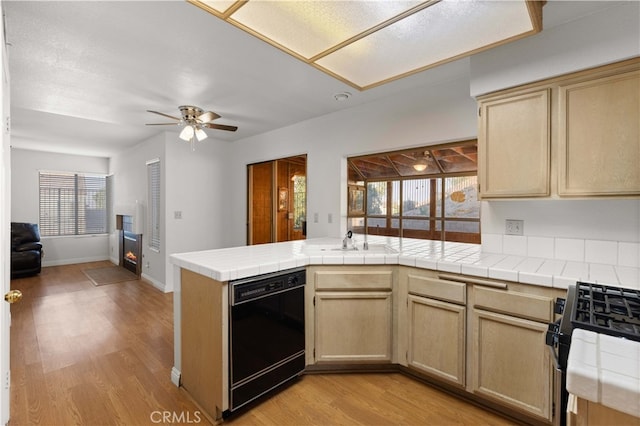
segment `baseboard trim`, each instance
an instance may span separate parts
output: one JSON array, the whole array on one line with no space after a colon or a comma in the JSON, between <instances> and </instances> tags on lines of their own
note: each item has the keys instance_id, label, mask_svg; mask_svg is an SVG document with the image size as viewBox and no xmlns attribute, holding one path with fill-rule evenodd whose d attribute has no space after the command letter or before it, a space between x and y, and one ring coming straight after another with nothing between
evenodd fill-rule
<instances>
[{"instance_id":1,"label":"baseboard trim","mask_svg":"<svg viewBox=\"0 0 640 426\"><path fill-rule=\"evenodd\" d=\"M103 261L107 261L112 260L107 256L100 256L83 258L63 259L51 261L47 261L45 255L42 262L42 267L56 266L76 264L87 263L92 262Z\"/></svg>"},{"instance_id":2,"label":"baseboard trim","mask_svg":"<svg viewBox=\"0 0 640 426\"><path fill-rule=\"evenodd\" d=\"M141 276L142 279L150 284L157 289L163 292L164 293L168 293L166 292L164 283L162 283L147 275L143 273Z\"/></svg>"},{"instance_id":3,"label":"baseboard trim","mask_svg":"<svg viewBox=\"0 0 640 426\"><path fill-rule=\"evenodd\" d=\"M173 384L177 387L180 387L181 373L178 369L174 366L171 371L171 380Z\"/></svg>"}]
</instances>

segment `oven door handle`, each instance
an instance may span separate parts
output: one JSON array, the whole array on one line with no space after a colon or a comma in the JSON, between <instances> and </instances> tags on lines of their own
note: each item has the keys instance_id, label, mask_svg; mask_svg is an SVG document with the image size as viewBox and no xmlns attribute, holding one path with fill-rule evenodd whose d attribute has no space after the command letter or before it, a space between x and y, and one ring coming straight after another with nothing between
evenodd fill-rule
<instances>
[{"instance_id":1,"label":"oven door handle","mask_svg":"<svg viewBox=\"0 0 640 426\"><path fill-rule=\"evenodd\" d=\"M558 340L560 325L560 320L558 320L553 323L549 324L545 339L545 342L549 349L553 358L556 369L560 369L559 357L556 351L556 349L559 343Z\"/></svg>"}]
</instances>

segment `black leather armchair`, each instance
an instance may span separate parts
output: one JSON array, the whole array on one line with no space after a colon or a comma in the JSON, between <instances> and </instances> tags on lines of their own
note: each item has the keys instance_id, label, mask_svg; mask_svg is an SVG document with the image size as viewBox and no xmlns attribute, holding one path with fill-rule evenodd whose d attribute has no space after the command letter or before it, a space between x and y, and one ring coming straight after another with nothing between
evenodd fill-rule
<instances>
[{"instance_id":1,"label":"black leather armchair","mask_svg":"<svg viewBox=\"0 0 640 426\"><path fill-rule=\"evenodd\" d=\"M38 274L41 272L41 264L43 252L38 225L29 223L13 222L11 224L11 278L15 278Z\"/></svg>"}]
</instances>

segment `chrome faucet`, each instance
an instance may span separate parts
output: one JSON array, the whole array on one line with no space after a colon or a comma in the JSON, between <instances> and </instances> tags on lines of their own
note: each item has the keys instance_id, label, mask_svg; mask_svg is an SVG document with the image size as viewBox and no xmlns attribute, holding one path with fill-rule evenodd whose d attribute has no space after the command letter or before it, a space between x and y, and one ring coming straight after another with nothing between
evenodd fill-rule
<instances>
[{"instance_id":1,"label":"chrome faucet","mask_svg":"<svg viewBox=\"0 0 640 426\"><path fill-rule=\"evenodd\" d=\"M352 237L353 234L352 231L348 231L345 236L345 237L342 242L342 249L346 249L351 245L353 244Z\"/></svg>"}]
</instances>

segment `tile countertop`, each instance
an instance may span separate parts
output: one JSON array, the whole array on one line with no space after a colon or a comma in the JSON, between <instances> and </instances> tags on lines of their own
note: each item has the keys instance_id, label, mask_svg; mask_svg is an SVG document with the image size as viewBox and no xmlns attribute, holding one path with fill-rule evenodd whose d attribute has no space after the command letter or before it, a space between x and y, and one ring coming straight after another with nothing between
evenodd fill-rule
<instances>
[{"instance_id":1,"label":"tile countertop","mask_svg":"<svg viewBox=\"0 0 640 426\"><path fill-rule=\"evenodd\" d=\"M175 254L170 255L170 259L173 264L219 281L238 279L308 265L344 265L389 264L403 265L446 272L565 289L577 281L596 282L640 290L640 268L561 260L518 256L483 252L480 245L473 244L402 238L374 236L367 237L370 248L374 245L390 247L393 253L385 253L360 250L347 252L335 249L341 247L342 240L338 238L320 238L268 244L217 249ZM364 237L356 234L355 243L361 248Z\"/></svg>"},{"instance_id":2,"label":"tile countertop","mask_svg":"<svg viewBox=\"0 0 640 426\"><path fill-rule=\"evenodd\" d=\"M640 290L640 268L617 266L603 264L517 256L483 252L480 245L390 237L368 236L369 245L385 245L396 253L367 252L362 250L346 252L334 249L341 247L342 240L337 238L323 238L175 254L170 256L172 264L220 281L226 281L309 265L343 265L394 264L468 275L564 289L578 281L595 282ZM577 329L573 332L567 376L569 392L589 400L640 417L640 343ZM356 244L361 248L363 237L356 235Z\"/></svg>"},{"instance_id":3,"label":"tile countertop","mask_svg":"<svg viewBox=\"0 0 640 426\"><path fill-rule=\"evenodd\" d=\"M567 371L567 390L577 396L631 415L640 418L640 342L597 333L581 329L573 329Z\"/></svg>"}]
</instances>

